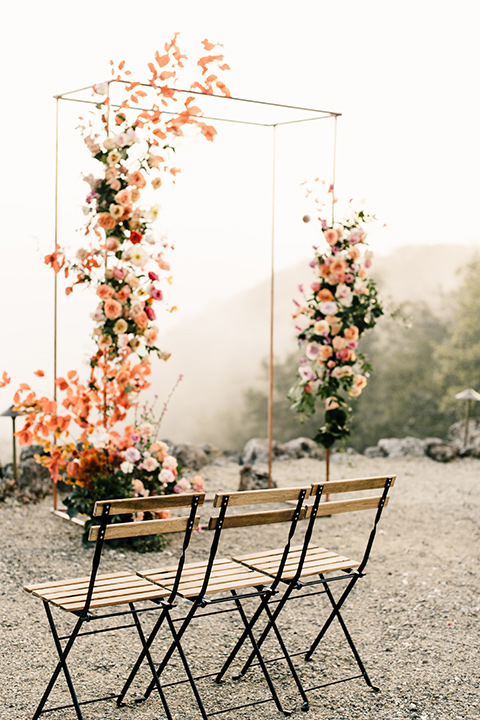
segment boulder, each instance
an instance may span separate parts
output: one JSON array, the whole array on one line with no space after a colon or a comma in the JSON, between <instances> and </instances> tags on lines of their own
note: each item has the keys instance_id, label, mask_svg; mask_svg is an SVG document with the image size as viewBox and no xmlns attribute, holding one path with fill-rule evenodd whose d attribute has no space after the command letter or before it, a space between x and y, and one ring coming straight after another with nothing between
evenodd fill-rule
<instances>
[{"instance_id":1,"label":"boulder","mask_svg":"<svg viewBox=\"0 0 480 720\"><path fill-rule=\"evenodd\" d=\"M383 451L378 445L376 446L370 446L366 448L363 454L367 457L372 458L386 457L384 449Z\"/></svg>"},{"instance_id":2,"label":"boulder","mask_svg":"<svg viewBox=\"0 0 480 720\"><path fill-rule=\"evenodd\" d=\"M449 429L447 437L448 441L457 449L462 456L468 455L476 457L480 457L480 420L475 418L470 418L468 425L467 443L465 447L465 420L454 423Z\"/></svg>"},{"instance_id":3,"label":"boulder","mask_svg":"<svg viewBox=\"0 0 480 720\"><path fill-rule=\"evenodd\" d=\"M268 452L269 446L267 438L251 438L246 444L240 457L239 461L241 465L268 464ZM273 441L273 456L283 454L283 447L281 448L281 452L278 451L280 446L278 442Z\"/></svg>"},{"instance_id":4,"label":"boulder","mask_svg":"<svg viewBox=\"0 0 480 720\"><path fill-rule=\"evenodd\" d=\"M4 476L0 483L0 500L8 496L12 496L25 502L35 502L40 500L50 494L52 487L52 482L50 474L47 468L38 464L32 456L20 462L17 467L17 483L13 478L13 467L11 464L6 466L4 470Z\"/></svg>"},{"instance_id":5,"label":"boulder","mask_svg":"<svg viewBox=\"0 0 480 720\"><path fill-rule=\"evenodd\" d=\"M436 461L445 463L454 460L458 453L454 446L438 439L430 439L425 442L425 452L427 456Z\"/></svg>"},{"instance_id":6,"label":"boulder","mask_svg":"<svg viewBox=\"0 0 480 720\"><path fill-rule=\"evenodd\" d=\"M317 443L311 439L306 437L298 437L283 444L284 452L291 458L297 459L302 458L309 458L320 459L324 457L325 451L319 447Z\"/></svg>"},{"instance_id":7,"label":"boulder","mask_svg":"<svg viewBox=\"0 0 480 720\"><path fill-rule=\"evenodd\" d=\"M411 456L420 457L425 455L424 442L417 438L409 436L403 438L387 438L379 440L378 445L379 449L383 452L384 456L391 457L398 457Z\"/></svg>"},{"instance_id":8,"label":"boulder","mask_svg":"<svg viewBox=\"0 0 480 720\"><path fill-rule=\"evenodd\" d=\"M208 465L210 461L206 453L200 446L190 443L183 443L170 448L170 452L175 456L179 464L183 467L195 470L200 470L203 466Z\"/></svg>"},{"instance_id":9,"label":"boulder","mask_svg":"<svg viewBox=\"0 0 480 720\"><path fill-rule=\"evenodd\" d=\"M240 491L244 491L266 489L269 487L269 479L268 472L262 471L252 467L251 465L243 465L240 469L240 477L238 489ZM277 487L276 482L272 480L272 487Z\"/></svg>"},{"instance_id":10,"label":"boulder","mask_svg":"<svg viewBox=\"0 0 480 720\"><path fill-rule=\"evenodd\" d=\"M217 447L209 443L204 443L200 445L201 450L203 450L207 457L209 464L224 457L224 453Z\"/></svg>"}]
</instances>

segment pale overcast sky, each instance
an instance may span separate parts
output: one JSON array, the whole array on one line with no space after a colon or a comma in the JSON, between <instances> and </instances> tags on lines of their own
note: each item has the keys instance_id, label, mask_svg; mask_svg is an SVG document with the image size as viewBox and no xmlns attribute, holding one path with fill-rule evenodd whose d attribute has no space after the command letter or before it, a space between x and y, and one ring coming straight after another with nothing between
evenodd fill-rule
<instances>
[{"instance_id":1,"label":"pale overcast sky","mask_svg":"<svg viewBox=\"0 0 480 720\"><path fill-rule=\"evenodd\" d=\"M175 31L180 31L179 43L190 57L199 56L202 38L224 43L225 58L231 67L226 82L235 96L342 112L338 129L337 193L365 198L368 209L378 214L388 227L373 243L374 251L385 253L398 245L416 243L479 244L480 232L476 218L479 190L480 143L478 130L479 98L478 4L469 0L407 0L399 4L380 0L299 0L295 3L278 0L208 1L163 1L75 3L32 0L8 4L2 14L4 33L0 50L2 61L2 261L0 267L0 305L2 316L0 371L9 371L15 383L32 380L32 370L51 367L52 309L51 277L40 258L53 247L55 103L52 95L109 78L109 59L124 60L140 78L146 65ZM265 178L266 208L269 195L269 144L262 147L249 134L234 136L226 132L217 147L193 148L202 160L180 179L176 195L165 195L165 228L176 239L178 304L188 313L193 294L198 309L239 287L251 285L268 273L268 250L257 240L269 223L253 206L258 199L254 184ZM62 216L65 220L65 243L84 220L70 187L84 171L83 158L74 141L76 112L68 110L63 118L65 137L60 159L63 176ZM63 299L62 344L69 367L89 326L82 297ZM288 224L279 230L278 267L308 256L313 239L300 224L294 233ZM278 168L297 187L295 164L303 144L292 135ZM317 173L328 177L331 164L321 161ZM320 144L328 144L327 129L321 129ZM4 406L11 402L3 390Z\"/></svg>"}]
</instances>

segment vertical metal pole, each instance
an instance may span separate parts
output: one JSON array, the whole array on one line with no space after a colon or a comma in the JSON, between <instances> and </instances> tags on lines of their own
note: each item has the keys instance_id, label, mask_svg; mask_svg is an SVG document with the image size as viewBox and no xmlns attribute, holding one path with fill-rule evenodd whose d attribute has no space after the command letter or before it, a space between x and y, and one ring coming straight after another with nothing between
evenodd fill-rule
<instances>
[{"instance_id":1,"label":"vertical metal pole","mask_svg":"<svg viewBox=\"0 0 480 720\"><path fill-rule=\"evenodd\" d=\"M54 232L54 241L55 245L54 252L57 252L58 238L58 181L59 165L58 161L59 155L59 99L57 96L56 101L56 127L55 150L55 196L54 205L55 209ZM53 397L56 404L57 401L57 388L56 384L57 374L57 314L58 290L57 273L54 271L54 326L53 349L53 368L54 378ZM57 483L54 479L53 486L53 508L57 511ZM56 445L56 438L54 434L54 439L53 444Z\"/></svg>"},{"instance_id":2,"label":"vertical metal pole","mask_svg":"<svg viewBox=\"0 0 480 720\"><path fill-rule=\"evenodd\" d=\"M16 485L17 479L17 468L16 447L16 438L15 434L16 428L15 426L16 420L15 416L12 416L12 421L13 451L12 455L13 473L13 477Z\"/></svg>"},{"instance_id":3,"label":"vertical metal pole","mask_svg":"<svg viewBox=\"0 0 480 720\"><path fill-rule=\"evenodd\" d=\"M272 203L271 226L271 271L270 294L270 345L269 368L269 387L268 410L268 488L273 487L272 472L273 446L273 401L274 379L274 290L275 268L274 264L275 258L275 202L276 180L276 127L274 124L273 129L273 151L272 174Z\"/></svg>"},{"instance_id":4,"label":"vertical metal pole","mask_svg":"<svg viewBox=\"0 0 480 720\"><path fill-rule=\"evenodd\" d=\"M464 448L466 448L468 442L469 428L469 424L470 410L471 400L467 399L466 403L465 424L464 444Z\"/></svg>"},{"instance_id":5,"label":"vertical metal pole","mask_svg":"<svg viewBox=\"0 0 480 720\"><path fill-rule=\"evenodd\" d=\"M332 190L332 227L334 223L335 194L336 170L336 156L337 134L337 121L338 117L335 114L334 121L334 127L333 150L333 154L332 177L332 184L331 182Z\"/></svg>"}]
</instances>

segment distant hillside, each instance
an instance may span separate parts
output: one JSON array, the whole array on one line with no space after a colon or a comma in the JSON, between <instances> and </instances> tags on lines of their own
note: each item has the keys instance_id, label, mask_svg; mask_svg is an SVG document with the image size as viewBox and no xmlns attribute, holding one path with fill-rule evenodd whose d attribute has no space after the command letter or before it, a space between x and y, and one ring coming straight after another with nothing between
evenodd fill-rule
<instances>
[{"instance_id":1,"label":"distant hillside","mask_svg":"<svg viewBox=\"0 0 480 720\"><path fill-rule=\"evenodd\" d=\"M266 281L257 286L209 309L205 312L178 325L163 339L162 346L173 352L169 362L155 365L150 396L158 394L158 411L180 372L185 376L171 401L162 426L162 435L178 440L228 445L233 418L238 421L244 390L261 382L261 361L269 354L269 312L270 282ZM396 249L388 256L374 258L376 278L389 308L405 301L424 301L436 311L458 283L457 273L475 252L471 247L440 246L408 246ZM278 273L275 279L275 324L274 339L275 355L280 359L295 348L292 298L299 296L297 285L310 283L311 273L307 258L304 263Z\"/></svg>"}]
</instances>

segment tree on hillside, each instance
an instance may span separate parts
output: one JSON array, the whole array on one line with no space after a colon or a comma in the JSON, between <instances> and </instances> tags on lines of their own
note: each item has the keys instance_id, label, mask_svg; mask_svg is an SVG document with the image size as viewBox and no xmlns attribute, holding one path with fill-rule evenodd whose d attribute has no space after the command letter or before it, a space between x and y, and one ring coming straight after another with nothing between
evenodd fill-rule
<instances>
[{"instance_id":1,"label":"tree on hillside","mask_svg":"<svg viewBox=\"0 0 480 720\"><path fill-rule=\"evenodd\" d=\"M480 294L479 290L480 276L480 257L478 257L464 270L463 279L458 290L453 296L447 334L436 350L434 358L436 365L436 379L442 391L442 408L447 411L454 412L459 416L463 413L463 408L455 397L455 393L471 387L480 392Z\"/></svg>"},{"instance_id":2,"label":"tree on hillside","mask_svg":"<svg viewBox=\"0 0 480 720\"><path fill-rule=\"evenodd\" d=\"M350 444L360 451L367 446L376 444L381 437L404 437L410 435L422 438L434 436L445 437L449 426L455 419L451 412L446 411L441 407L442 392L434 372L435 354L438 347L445 339L447 331L446 325L424 304L417 303L413 306L405 305L401 308L401 315L405 318L404 322L385 320L380 322L377 328L365 341L365 346L361 348L368 354L374 368L364 393L358 400L353 423Z\"/></svg>"}]
</instances>

